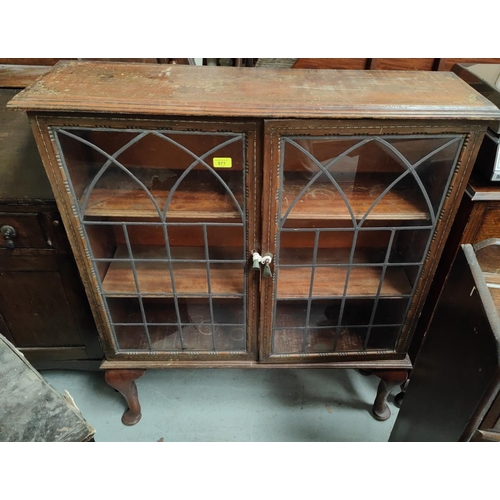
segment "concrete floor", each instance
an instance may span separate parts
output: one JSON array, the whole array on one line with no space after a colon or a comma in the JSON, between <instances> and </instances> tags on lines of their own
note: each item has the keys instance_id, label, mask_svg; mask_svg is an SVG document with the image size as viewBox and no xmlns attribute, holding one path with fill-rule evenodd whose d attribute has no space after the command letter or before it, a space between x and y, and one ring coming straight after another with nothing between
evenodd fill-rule
<instances>
[{"instance_id":1,"label":"concrete floor","mask_svg":"<svg viewBox=\"0 0 500 500\"><path fill-rule=\"evenodd\" d=\"M95 438L96 442L155 442L161 439L167 442L319 442L388 441L398 410L389 398L392 417L384 422L377 422L370 413L379 379L374 376L364 376L353 370L336 369L254 370L227 369L209 370L172 369L168 370L149 370L137 382L143 417L137 425L130 427L124 426L120 419L126 405L123 397L105 383L103 373L94 372L48 371L40 372L58 392L68 391L86 419L96 430Z\"/></svg>"}]
</instances>

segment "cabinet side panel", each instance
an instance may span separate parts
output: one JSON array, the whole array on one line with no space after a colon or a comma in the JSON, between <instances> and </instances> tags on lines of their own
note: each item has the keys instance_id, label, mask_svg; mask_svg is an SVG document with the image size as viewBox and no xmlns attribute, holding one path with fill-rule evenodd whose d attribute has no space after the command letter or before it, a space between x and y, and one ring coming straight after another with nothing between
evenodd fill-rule
<instances>
[{"instance_id":1,"label":"cabinet side panel","mask_svg":"<svg viewBox=\"0 0 500 500\"><path fill-rule=\"evenodd\" d=\"M68 236L69 241L88 297L91 308L101 339L103 348L106 356L110 356L115 350L115 346L111 345L112 337L109 324L106 316L102 299L96 291L98 289L96 276L90 263L90 255L83 234L67 179L60 165L57 152L50 134L48 126L37 115L29 114L30 121L41 158L54 194L59 211Z\"/></svg>"}]
</instances>

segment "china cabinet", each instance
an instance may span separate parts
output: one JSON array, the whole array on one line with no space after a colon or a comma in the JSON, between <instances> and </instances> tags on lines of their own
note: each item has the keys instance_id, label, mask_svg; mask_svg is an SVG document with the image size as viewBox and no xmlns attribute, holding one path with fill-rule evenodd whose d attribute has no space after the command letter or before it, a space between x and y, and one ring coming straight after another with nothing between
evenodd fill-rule
<instances>
[{"instance_id":1,"label":"china cabinet","mask_svg":"<svg viewBox=\"0 0 500 500\"><path fill-rule=\"evenodd\" d=\"M27 110L43 161L63 217L98 326L106 357L102 365L108 382L126 397L129 407L122 420L133 425L141 416L134 380L148 368L189 367L265 368L319 367L372 369L381 379L373 414L382 421L391 415L385 400L394 386L405 381L410 364L407 349L443 245L488 122L499 119L500 111L451 73L327 71L165 66L63 61L10 102L10 107Z\"/></svg>"}]
</instances>

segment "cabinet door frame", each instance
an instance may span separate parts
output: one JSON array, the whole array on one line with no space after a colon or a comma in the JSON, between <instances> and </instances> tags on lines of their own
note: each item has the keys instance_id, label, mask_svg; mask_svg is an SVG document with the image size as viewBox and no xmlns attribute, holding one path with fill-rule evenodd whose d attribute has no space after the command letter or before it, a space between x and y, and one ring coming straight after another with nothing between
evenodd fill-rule
<instances>
[{"instance_id":1,"label":"cabinet door frame","mask_svg":"<svg viewBox=\"0 0 500 500\"><path fill-rule=\"evenodd\" d=\"M261 248L263 253L268 252L276 256L279 214L280 165L282 150L279 139L283 136L334 136L377 135L418 135L461 134L465 138L440 212L436 217L436 226L429 245L420 276L417 282L405 320L394 350L359 352L317 353L297 354L272 354L271 347L275 297L276 278L262 278L260 331L261 335L260 354L261 361L273 363L322 363L334 361L358 361L401 359L405 357L414 330L453 220L465 188L484 134L484 125L478 122L451 121L443 122L438 121L368 120L266 120L264 133L263 204L262 202L263 227Z\"/></svg>"},{"instance_id":2,"label":"cabinet door frame","mask_svg":"<svg viewBox=\"0 0 500 500\"><path fill-rule=\"evenodd\" d=\"M258 281L258 277L250 269L250 254L245 256L247 260L245 271L247 278L246 300L247 314L247 343L245 352L229 353L205 352L201 351L176 353L162 352L147 353L138 351L132 353L120 352L115 342L96 274L90 259L90 252L66 174L62 166L53 130L58 127L75 127L129 129L166 129L199 132L232 132L245 134L243 145L246 149L245 193L247 203L245 216L247 253L258 247L260 232L260 201L261 178L259 166L260 152L260 122L255 120L215 119L180 117L156 118L143 116L77 115L41 113L28 113L30 121L57 203L93 313L107 360L122 361L174 361L211 362L235 360L240 361L254 361L257 357Z\"/></svg>"}]
</instances>

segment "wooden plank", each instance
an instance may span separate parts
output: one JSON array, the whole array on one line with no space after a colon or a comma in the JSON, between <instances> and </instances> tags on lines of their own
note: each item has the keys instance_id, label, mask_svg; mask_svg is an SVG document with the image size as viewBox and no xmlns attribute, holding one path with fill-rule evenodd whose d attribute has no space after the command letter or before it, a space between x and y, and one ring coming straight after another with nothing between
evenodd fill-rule
<instances>
[{"instance_id":1,"label":"wooden plank","mask_svg":"<svg viewBox=\"0 0 500 500\"><path fill-rule=\"evenodd\" d=\"M333 220L352 220L346 204L333 184L329 182L321 183L316 182L297 202L288 216L287 220L322 219ZM399 189L395 186L377 203L366 219L373 220L413 220L430 219L429 212L423 196L418 197L419 193L409 189ZM365 180L358 175L355 182L343 182L339 183L348 200L356 219L360 220L366 213L372 204L389 184L384 182L379 182L372 176L366 176ZM284 180L281 210L281 217L285 215L291 205L305 186L305 181L293 181Z\"/></svg>"},{"instance_id":2,"label":"wooden plank","mask_svg":"<svg viewBox=\"0 0 500 500\"><path fill-rule=\"evenodd\" d=\"M199 187L195 190L177 190L172 198L167 214L169 218L198 220L205 219L218 219L222 218L241 221L241 216L230 196L225 191L217 190L204 190ZM151 200L145 191L138 189L103 189L95 188L90 196L85 212L86 217L150 218L159 220L159 216ZM151 193L162 211L170 191L164 190L151 190ZM242 193L234 193L241 206L243 204Z\"/></svg>"},{"instance_id":3,"label":"wooden plank","mask_svg":"<svg viewBox=\"0 0 500 500\"><path fill-rule=\"evenodd\" d=\"M122 360L118 359L106 360L101 364L101 369L105 370L110 369L136 369L140 368L151 369L185 368L185 369L202 368L208 369L221 368L252 369L321 369L329 368L332 369L411 369L412 365L408 357L401 359L380 359L379 353L376 360L362 359L369 356L361 356L355 361L346 360L344 355L340 361L328 362L318 362L314 363L310 362L306 363L295 362L291 363L264 363L252 361L193 361L185 360L181 361L163 360L139 360L135 359L129 360Z\"/></svg>"},{"instance_id":4,"label":"wooden plank","mask_svg":"<svg viewBox=\"0 0 500 500\"><path fill-rule=\"evenodd\" d=\"M435 60L434 58L377 58L376 68L371 68L369 69L386 70L432 71L434 66Z\"/></svg>"},{"instance_id":5,"label":"wooden plank","mask_svg":"<svg viewBox=\"0 0 500 500\"><path fill-rule=\"evenodd\" d=\"M173 297L173 293L168 262L141 262L135 261L135 265L141 294L145 297L160 293ZM206 263L182 263L174 262L173 268L176 292L191 297L207 296L208 291ZM226 294L231 295L244 293L244 264L211 264L210 271L211 292L215 294ZM103 282L103 291L108 294L122 294L132 296L137 294L132 267L128 262L115 262L111 264ZM116 254L116 258L126 258L127 253L125 248L119 247ZM141 253L135 253L137 259Z\"/></svg>"},{"instance_id":6,"label":"wooden plank","mask_svg":"<svg viewBox=\"0 0 500 500\"><path fill-rule=\"evenodd\" d=\"M277 295L278 299L292 299L305 298L309 296L311 277L311 268L280 268L278 274ZM347 269L347 267L316 267L312 292L312 296L317 298L324 297L343 296ZM382 267L370 267L352 268L349 275L349 283L347 290L347 296L376 296L380 280ZM398 296L403 294L410 295L412 288L403 269L399 267L388 267L381 290L381 296Z\"/></svg>"},{"instance_id":7,"label":"wooden plank","mask_svg":"<svg viewBox=\"0 0 500 500\"><path fill-rule=\"evenodd\" d=\"M361 70L367 69L367 58L298 58L292 68L305 69L338 69Z\"/></svg>"},{"instance_id":8,"label":"wooden plank","mask_svg":"<svg viewBox=\"0 0 500 500\"><path fill-rule=\"evenodd\" d=\"M466 118L482 120L500 119L500 110L453 74L441 72L355 71L248 68L208 67L177 65L165 66L142 64L60 61L52 70L18 95L8 106L14 109L66 111L109 112L125 114L230 116L328 118Z\"/></svg>"},{"instance_id":9,"label":"wooden plank","mask_svg":"<svg viewBox=\"0 0 500 500\"><path fill-rule=\"evenodd\" d=\"M5 88L24 88L31 84L40 76L48 72L51 68L51 66L28 65L16 65L0 64L0 87Z\"/></svg>"}]
</instances>

